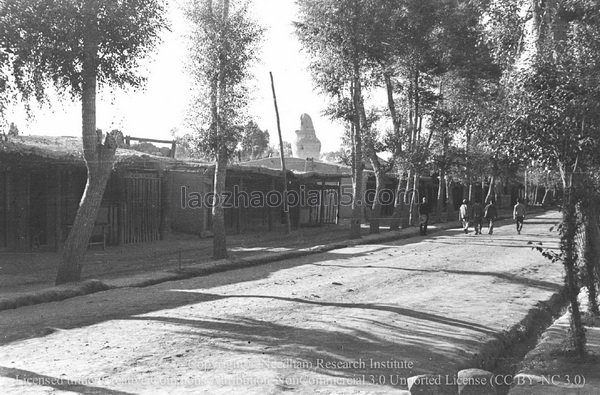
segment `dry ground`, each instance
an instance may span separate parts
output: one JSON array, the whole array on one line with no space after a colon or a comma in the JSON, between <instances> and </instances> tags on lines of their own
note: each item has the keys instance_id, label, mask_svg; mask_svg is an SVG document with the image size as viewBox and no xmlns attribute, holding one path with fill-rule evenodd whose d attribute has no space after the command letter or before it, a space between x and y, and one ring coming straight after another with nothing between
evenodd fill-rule
<instances>
[{"instance_id":1,"label":"dry ground","mask_svg":"<svg viewBox=\"0 0 600 395\"><path fill-rule=\"evenodd\" d=\"M562 268L533 251L528 243L542 241L549 247L556 247L556 234L548 231L559 215L551 212L526 221L523 235L517 236L512 225L499 226L494 235L465 235L456 230L385 244L352 247L272 264L142 288L113 290L72 299L0 312L0 387L3 393L148 393L224 393L390 393L406 389L406 377L429 372L451 380L459 369L473 363L485 343L518 323L540 301L548 300L562 284Z\"/></svg>"}]
</instances>

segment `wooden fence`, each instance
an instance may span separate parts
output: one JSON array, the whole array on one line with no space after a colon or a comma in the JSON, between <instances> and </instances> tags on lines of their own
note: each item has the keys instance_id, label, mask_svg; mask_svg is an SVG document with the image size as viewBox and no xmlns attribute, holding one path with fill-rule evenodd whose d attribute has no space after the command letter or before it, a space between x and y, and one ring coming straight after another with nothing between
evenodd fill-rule
<instances>
[{"instance_id":1,"label":"wooden fence","mask_svg":"<svg viewBox=\"0 0 600 395\"><path fill-rule=\"evenodd\" d=\"M155 241L160 239L161 205L161 180L157 173L135 173L131 172L124 179L124 186L125 202L123 208L123 227L122 242L126 244L131 243L138 243Z\"/></svg>"}]
</instances>

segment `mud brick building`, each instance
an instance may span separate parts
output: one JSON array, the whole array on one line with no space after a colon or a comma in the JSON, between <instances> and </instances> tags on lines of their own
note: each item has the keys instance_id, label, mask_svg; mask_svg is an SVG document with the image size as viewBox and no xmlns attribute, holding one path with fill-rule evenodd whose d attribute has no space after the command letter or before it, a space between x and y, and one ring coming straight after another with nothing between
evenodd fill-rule
<instances>
[{"instance_id":1,"label":"mud brick building","mask_svg":"<svg viewBox=\"0 0 600 395\"><path fill-rule=\"evenodd\" d=\"M0 145L0 249L26 251L33 248L58 249L64 241L73 222L86 184L87 175L79 137L16 136ZM165 171L174 159L148 156L132 150L118 149L116 162L100 208L91 242L95 244L122 244L160 240L162 231L163 179Z\"/></svg>"},{"instance_id":2,"label":"mud brick building","mask_svg":"<svg viewBox=\"0 0 600 395\"><path fill-rule=\"evenodd\" d=\"M91 243L101 246L151 242L182 233L195 234L201 237L210 235L211 225L210 207L204 204L189 205L190 196L206 197L213 190L214 166L208 163L145 154L131 149L119 148L116 154L116 161L97 216ZM0 251L59 250L66 238L74 220L87 178L80 137L25 136L16 136L0 143ZM250 206L243 201L225 209L226 231L233 233L264 231L275 231L284 224L283 204ZM264 195L273 191L281 193L283 189L281 171L257 166L233 166L228 166L226 187L232 195L258 193ZM298 188L304 175L297 176L288 171L289 188ZM318 218L324 223L337 216L337 207L328 208L327 218L319 211ZM300 221L300 207L292 207L292 225L298 226ZM339 177L333 181L338 186Z\"/></svg>"}]
</instances>

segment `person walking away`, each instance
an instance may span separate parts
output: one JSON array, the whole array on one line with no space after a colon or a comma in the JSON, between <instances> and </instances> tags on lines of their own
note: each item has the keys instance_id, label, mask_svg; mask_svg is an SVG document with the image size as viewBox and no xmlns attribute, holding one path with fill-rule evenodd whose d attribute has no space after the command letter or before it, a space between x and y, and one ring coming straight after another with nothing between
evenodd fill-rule
<instances>
[{"instance_id":1,"label":"person walking away","mask_svg":"<svg viewBox=\"0 0 600 395\"><path fill-rule=\"evenodd\" d=\"M464 232L466 234L468 233L469 221L469 214L468 200L464 199L462 204L459 209L459 221L461 221Z\"/></svg>"},{"instance_id":2,"label":"person walking away","mask_svg":"<svg viewBox=\"0 0 600 395\"><path fill-rule=\"evenodd\" d=\"M419 206L418 208L419 212L420 224L420 233L421 235L425 235L427 234L427 230L430 211L431 209L426 197L423 197L422 202Z\"/></svg>"},{"instance_id":3,"label":"person walking away","mask_svg":"<svg viewBox=\"0 0 600 395\"><path fill-rule=\"evenodd\" d=\"M488 204L486 206L484 210L484 216L486 220L488 223L488 234L493 234L494 222L497 217L497 210L494 204L494 200L490 200Z\"/></svg>"},{"instance_id":4,"label":"person walking away","mask_svg":"<svg viewBox=\"0 0 600 395\"><path fill-rule=\"evenodd\" d=\"M513 214L513 218L516 222L516 225L517 233L520 234L522 229L525 216L525 210L526 212L525 206L521 201L520 199L517 199L517 202L514 207Z\"/></svg>"},{"instance_id":5,"label":"person walking away","mask_svg":"<svg viewBox=\"0 0 600 395\"><path fill-rule=\"evenodd\" d=\"M482 226L483 218L483 208L482 206L479 202L475 202L472 207L471 214L472 220L476 236L477 234L481 235Z\"/></svg>"}]
</instances>

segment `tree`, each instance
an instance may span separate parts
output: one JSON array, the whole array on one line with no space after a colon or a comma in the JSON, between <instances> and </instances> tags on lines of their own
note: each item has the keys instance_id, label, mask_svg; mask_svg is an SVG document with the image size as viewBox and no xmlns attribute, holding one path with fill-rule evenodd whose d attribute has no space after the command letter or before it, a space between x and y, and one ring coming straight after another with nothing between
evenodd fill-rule
<instances>
[{"instance_id":1,"label":"tree","mask_svg":"<svg viewBox=\"0 0 600 395\"><path fill-rule=\"evenodd\" d=\"M73 98L82 101L82 133L84 156L87 169L87 184L72 228L65 243L56 279L56 284L80 280L83 259L107 182L111 173L118 137L117 133L111 133L104 137L96 131L96 93L98 85L106 85L140 87L145 80L137 73L139 60L146 56L158 41L158 34L166 25L164 18L164 6L160 0L108 0L104 1L92 0L79 1L71 0L6 0L0 4L0 43L2 50L7 53L16 90L27 100L31 97L44 102L46 90L52 85L61 92L69 92Z\"/></svg>"},{"instance_id":2,"label":"tree","mask_svg":"<svg viewBox=\"0 0 600 395\"><path fill-rule=\"evenodd\" d=\"M336 151L327 152L321 153L321 160L325 162L332 163L347 165L347 167L350 163L350 155L349 151L345 145L344 145Z\"/></svg>"},{"instance_id":3,"label":"tree","mask_svg":"<svg viewBox=\"0 0 600 395\"><path fill-rule=\"evenodd\" d=\"M332 107L327 111L330 116L348 123L350 131L353 183L352 217L349 237L356 238L360 237L364 199L362 187L363 177L363 138L367 129L364 114L364 90L369 80L368 75L369 68L368 63L369 53L382 44L378 37L378 21L386 10L380 6L381 0L304 0L299 2L299 21L296 25L296 32L302 45L311 57L310 69L315 83L332 101Z\"/></svg>"},{"instance_id":4,"label":"tree","mask_svg":"<svg viewBox=\"0 0 600 395\"><path fill-rule=\"evenodd\" d=\"M562 211L563 216L559 254L545 253L555 261L561 261L565 268L565 283L570 303L573 347L578 355L584 355L586 339L577 298L580 290L578 261L576 237L578 233L578 219L581 215L581 207L595 199L590 199L585 187L595 176L598 164L597 154L600 144L600 28L599 4L582 0L549 1L543 2L531 1L532 16L524 28L525 44L513 67L507 74L505 82L512 126L508 149L513 153L538 162L545 166L558 168L561 174L563 194ZM583 208L583 214L595 212L593 207Z\"/></svg>"},{"instance_id":5,"label":"tree","mask_svg":"<svg viewBox=\"0 0 600 395\"><path fill-rule=\"evenodd\" d=\"M267 156L265 157L274 157L276 158L280 157L280 150L278 146L269 146L266 151L265 155ZM293 151L291 142L283 141L284 149L284 156L287 158L293 157Z\"/></svg>"},{"instance_id":6,"label":"tree","mask_svg":"<svg viewBox=\"0 0 600 395\"><path fill-rule=\"evenodd\" d=\"M380 6L386 10L378 15L379 25L375 28L377 35L373 42L382 42L382 46L375 44L369 54L372 71L386 91L388 111L393 130L388 137L388 148L392 151L399 180L394 214L391 229L397 229L402 221L406 226L415 215L415 200L418 193L413 193L410 201L400 198L409 191L418 192L419 177L422 172L429 170L432 157L434 137L440 132L435 129L442 117L436 117L436 112L450 115L448 103L455 97L445 94L453 89L445 87L461 80L467 82L486 77L493 69L487 49L481 42L480 25L482 9L478 2L460 2L421 0L403 0L394 2L379 1ZM449 136L437 136L443 150L448 151ZM447 127L441 134L451 131ZM441 169L442 173L446 172L445 165ZM445 158L445 154L436 158ZM440 174L443 180L446 174ZM440 188L439 197L443 196Z\"/></svg>"},{"instance_id":7,"label":"tree","mask_svg":"<svg viewBox=\"0 0 600 395\"><path fill-rule=\"evenodd\" d=\"M249 121L244 127L241 134L241 139L240 146L238 150L238 159L241 161L246 161L259 159L265 156L269 147L269 132L266 130L262 131L254 121Z\"/></svg>"},{"instance_id":8,"label":"tree","mask_svg":"<svg viewBox=\"0 0 600 395\"><path fill-rule=\"evenodd\" d=\"M245 84L250 76L250 68L257 55L258 45L262 36L262 29L248 15L247 5L241 4L230 10L230 0L222 0L214 4L213 0L198 0L191 3L185 12L193 27L191 38L189 65L197 93L190 116L199 149L215 161L214 182L214 192L215 200L212 206L213 226L213 255L215 259L225 258L227 254L224 215L224 209L222 205L226 179L226 168L242 137L242 126L245 122L245 114L244 110L247 106L247 89Z\"/></svg>"}]
</instances>

